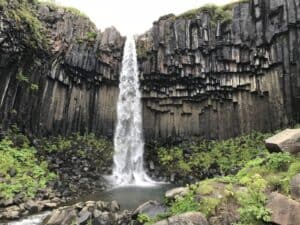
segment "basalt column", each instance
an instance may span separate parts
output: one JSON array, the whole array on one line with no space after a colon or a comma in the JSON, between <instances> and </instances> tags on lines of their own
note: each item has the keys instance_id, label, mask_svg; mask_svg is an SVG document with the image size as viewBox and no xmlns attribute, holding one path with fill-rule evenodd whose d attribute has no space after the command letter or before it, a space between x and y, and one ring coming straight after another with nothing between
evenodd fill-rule
<instances>
[{"instance_id":1,"label":"basalt column","mask_svg":"<svg viewBox=\"0 0 300 225\"><path fill-rule=\"evenodd\" d=\"M178 136L183 137L200 136L213 139L226 138L249 132L253 130L264 131L271 131L300 121L300 102L300 5L298 1L272 0L252 0L247 3L239 3L218 9L207 7L192 13L187 13L180 16L169 15L162 17L154 23L152 28L138 39L138 55L141 74L141 82L143 98L143 113L145 134L146 138L166 138L170 136Z\"/></svg>"}]
</instances>

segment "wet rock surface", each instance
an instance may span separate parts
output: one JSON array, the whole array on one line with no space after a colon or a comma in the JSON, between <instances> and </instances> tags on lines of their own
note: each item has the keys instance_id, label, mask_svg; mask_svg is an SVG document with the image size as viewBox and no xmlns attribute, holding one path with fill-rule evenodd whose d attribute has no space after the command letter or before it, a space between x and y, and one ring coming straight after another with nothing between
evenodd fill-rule
<instances>
[{"instance_id":1,"label":"wet rock surface","mask_svg":"<svg viewBox=\"0 0 300 225\"><path fill-rule=\"evenodd\" d=\"M56 197L61 195L50 190L41 190L34 199L26 198L18 195L11 199L0 199L0 221L16 220L26 216L39 213L44 211L51 210L57 208L61 204L65 202L65 198Z\"/></svg>"},{"instance_id":2,"label":"wet rock surface","mask_svg":"<svg viewBox=\"0 0 300 225\"><path fill-rule=\"evenodd\" d=\"M162 204L156 201L151 201L151 200L139 206L138 208L133 211L132 216L134 218L135 218L140 214L145 214L150 217L148 218L153 218L160 214L162 214L166 212L167 208Z\"/></svg>"},{"instance_id":3,"label":"wet rock surface","mask_svg":"<svg viewBox=\"0 0 300 225\"><path fill-rule=\"evenodd\" d=\"M62 207L55 210L47 217L45 219L43 222L46 225L58 225L62 224L66 225L81 224L106 225L112 225L119 224L121 225L130 224L131 219L129 211L120 212L120 209L118 203L114 201L109 203L110 202L105 202L99 201L97 202L93 201L84 202L86 203L81 202L71 206Z\"/></svg>"}]
</instances>

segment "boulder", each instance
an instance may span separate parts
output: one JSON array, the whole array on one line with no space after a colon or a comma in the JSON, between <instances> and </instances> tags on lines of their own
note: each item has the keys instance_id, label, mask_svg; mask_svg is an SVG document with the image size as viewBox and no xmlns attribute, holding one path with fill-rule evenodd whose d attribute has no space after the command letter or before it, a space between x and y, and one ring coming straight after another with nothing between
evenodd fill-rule
<instances>
[{"instance_id":1,"label":"boulder","mask_svg":"<svg viewBox=\"0 0 300 225\"><path fill-rule=\"evenodd\" d=\"M294 199L300 199L300 173L296 175L291 179L290 184L290 188L291 194Z\"/></svg>"},{"instance_id":2,"label":"boulder","mask_svg":"<svg viewBox=\"0 0 300 225\"><path fill-rule=\"evenodd\" d=\"M239 211L238 213L239 206L235 200L231 199L227 199L227 201L225 201L220 205L216 208L216 210L213 216L209 218L209 224L212 225L229 225L237 223L239 219Z\"/></svg>"},{"instance_id":3,"label":"boulder","mask_svg":"<svg viewBox=\"0 0 300 225\"><path fill-rule=\"evenodd\" d=\"M110 207L109 207L111 212L118 212L120 210L120 206L117 201L113 201L110 203Z\"/></svg>"},{"instance_id":4,"label":"boulder","mask_svg":"<svg viewBox=\"0 0 300 225\"><path fill-rule=\"evenodd\" d=\"M292 154L296 154L300 152L300 129L287 129L265 140L266 147L272 152L277 152L281 151L284 152L288 152Z\"/></svg>"},{"instance_id":5,"label":"boulder","mask_svg":"<svg viewBox=\"0 0 300 225\"><path fill-rule=\"evenodd\" d=\"M170 199L168 200L173 200L177 197L175 196L183 196L187 194L188 190L188 188L184 187L179 187L177 188L176 188L169 190L165 193L165 198Z\"/></svg>"},{"instance_id":6,"label":"boulder","mask_svg":"<svg viewBox=\"0 0 300 225\"><path fill-rule=\"evenodd\" d=\"M300 203L285 196L279 193L275 192L272 192L269 197L267 206L266 206L272 213L271 220L270 222L280 225L299 225L300 223Z\"/></svg>"},{"instance_id":7,"label":"boulder","mask_svg":"<svg viewBox=\"0 0 300 225\"><path fill-rule=\"evenodd\" d=\"M160 203L156 201L148 201L139 206L134 210L133 215L134 219L138 214L146 214L151 218L152 218L159 214L166 212L166 207Z\"/></svg>"},{"instance_id":8,"label":"boulder","mask_svg":"<svg viewBox=\"0 0 300 225\"><path fill-rule=\"evenodd\" d=\"M14 205L14 206L7 207L4 212L1 213L1 217L8 220L19 219L21 214L21 210L18 206Z\"/></svg>"},{"instance_id":9,"label":"boulder","mask_svg":"<svg viewBox=\"0 0 300 225\"><path fill-rule=\"evenodd\" d=\"M75 210L74 207L63 207L61 208L56 210L49 216L44 220L43 224L48 225L62 225L60 224L69 225L77 225L79 224L77 215Z\"/></svg>"},{"instance_id":10,"label":"boulder","mask_svg":"<svg viewBox=\"0 0 300 225\"><path fill-rule=\"evenodd\" d=\"M209 225L207 220L202 213L198 212L189 212L182 214L170 217L170 218L160 221L154 224L155 225L177 225L181 224L192 225Z\"/></svg>"},{"instance_id":11,"label":"boulder","mask_svg":"<svg viewBox=\"0 0 300 225\"><path fill-rule=\"evenodd\" d=\"M79 212L78 216L78 220L79 224L83 224L89 219L92 217L92 213L90 212L88 207L87 206L85 207Z\"/></svg>"}]
</instances>

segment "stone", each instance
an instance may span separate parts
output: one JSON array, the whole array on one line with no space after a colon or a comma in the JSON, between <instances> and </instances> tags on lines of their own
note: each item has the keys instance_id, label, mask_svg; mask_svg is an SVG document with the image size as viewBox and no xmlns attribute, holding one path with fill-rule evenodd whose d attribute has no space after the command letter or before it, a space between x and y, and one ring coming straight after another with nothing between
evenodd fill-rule
<instances>
[{"instance_id":1,"label":"stone","mask_svg":"<svg viewBox=\"0 0 300 225\"><path fill-rule=\"evenodd\" d=\"M156 201L152 201L151 200L147 202L146 202L139 206L133 211L132 216L137 218L138 214L145 214L149 216L150 218L154 218L156 215L161 214L166 212L166 207L162 204Z\"/></svg>"},{"instance_id":2,"label":"stone","mask_svg":"<svg viewBox=\"0 0 300 225\"><path fill-rule=\"evenodd\" d=\"M93 225L112 225L114 221L111 221L110 214L107 212L103 212L101 215L93 219Z\"/></svg>"},{"instance_id":3,"label":"stone","mask_svg":"<svg viewBox=\"0 0 300 225\"><path fill-rule=\"evenodd\" d=\"M284 152L288 152L292 154L296 154L300 152L300 129L287 129L265 140L266 147L273 152L277 152L281 151Z\"/></svg>"},{"instance_id":4,"label":"stone","mask_svg":"<svg viewBox=\"0 0 300 225\"><path fill-rule=\"evenodd\" d=\"M177 187L179 188L174 188L170 190L168 190L165 194L165 198L167 199L174 200L177 196L181 196L181 197L187 194L188 192L188 188L184 187Z\"/></svg>"},{"instance_id":5,"label":"stone","mask_svg":"<svg viewBox=\"0 0 300 225\"><path fill-rule=\"evenodd\" d=\"M274 192L273 191L268 198L268 202L266 208L272 211L271 222L280 225L296 225L300 224L300 203L285 196L279 193Z\"/></svg>"},{"instance_id":6,"label":"stone","mask_svg":"<svg viewBox=\"0 0 300 225\"><path fill-rule=\"evenodd\" d=\"M43 224L48 225L63 225L61 224L68 225L79 225L78 218L75 209L72 207L65 207L55 210L47 217L45 219L43 222Z\"/></svg>"},{"instance_id":7,"label":"stone","mask_svg":"<svg viewBox=\"0 0 300 225\"><path fill-rule=\"evenodd\" d=\"M6 207L12 205L13 205L14 201L11 197L10 199L2 199L0 202L0 207Z\"/></svg>"},{"instance_id":8,"label":"stone","mask_svg":"<svg viewBox=\"0 0 300 225\"><path fill-rule=\"evenodd\" d=\"M110 204L109 209L110 207L110 212L116 212L120 210L120 206L118 202L116 201L112 201Z\"/></svg>"},{"instance_id":9,"label":"stone","mask_svg":"<svg viewBox=\"0 0 300 225\"><path fill-rule=\"evenodd\" d=\"M10 168L8 174L9 172L10 177L15 177L17 173L16 169L14 168Z\"/></svg>"},{"instance_id":10,"label":"stone","mask_svg":"<svg viewBox=\"0 0 300 225\"><path fill-rule=\"evenodd\" d=\"M84 224L88 219L92 217L92 213L89 211L88 207L83 208L79 213L78 216L78 220L79 224Z\"/></svg>"},{"instance_id":11,"label":"stone","mask_svg":"<svg viewBox=\"0 0 300 225\"><path fill-rule=\"evenodd\" d=\"M152 225L185 225L183 224L190 225L209 225L208 221L207 220L202 213L198 212L189 212L182 214L170 217L170 218L160 221Z\"/></svg>"},{"instance_id":12,"label":"stone","mask_svg":"<svg viewBox=\"0 0 300 225\"><path fill-rule=\"evenodd\" d=\"M151 161L150 160L149 165L150 170L155 170L155 167L153 161Z\"/></svg>"},{"instance_id":13,"label":"stone","mask_svg":"<svg viewBox=\"0 0 300 225\"><path fill-rule=\"evenodd\" d=\"M291 196L295 199L299 200L300 198L300 173L298 174L293 177L292 178L290 182L290 186Z\"/></svg>"},{"instance_id":14,"label":"stone","mask_svg":"<svg viewBox=\"0 0 300 225\"><path fill-rule=\"evenodd\" d=\"M38 213L40 211L40 207L41 207L38 203L32 200L30 200L25 203L25 207L30 213L35 214L33 213Z\"/></svg>"},{"instance_id":15,"label":"stone","mask_svg":"<svg viewBox=\"0 0 300 225\"><path fill-rule=\"evenodd\" d=\"M11 206L10 206L6 208L5 209L2 213L0 213L3 218L10 220L16 219L20 218L21 212L21 211L20 207L19 207L15 205Z\"/></svg>"}]
</instances>

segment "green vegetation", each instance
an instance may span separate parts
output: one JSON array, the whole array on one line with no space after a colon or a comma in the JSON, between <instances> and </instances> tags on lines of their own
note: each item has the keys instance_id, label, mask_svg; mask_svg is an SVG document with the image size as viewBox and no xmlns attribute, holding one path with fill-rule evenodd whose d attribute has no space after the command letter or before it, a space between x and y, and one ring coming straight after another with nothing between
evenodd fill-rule
<instances>
[{"instance_id":1,"label":"green vegetation","mask_svg":"<svg viewBox=\"0 0 300 225\"><path fill-rule=\"evenodd\" d=\"M0 174L1 178L0 187L0 197L3 197L7 199L14 197L15 194L22 193L26 197L34 197L36 193L39 189L45 188L48 182L55 179L57 175L50 173L47 167L47 163L44 161L39 161L37 157L37 152L35 148L29 145L29 141L24 135L20 134L10 135L15 137L8 137L0 141L0 155L1 153L0 162Z\"/></svg>"},{"instance_id":2,"label":"green vegetation","mask_svg":"<svg viewBox=\"0 0 300 225\"><path fill-rule=\"evenodd\" d=\"M147 54L147 49L145 45L145 42L141 41L139 41L137 45L137 54L139 58L146 58Z\"/></svg>"},{"instance_id":3,"label":"green vegetation","mask_svg":"<svg viewBox=\"0 0 300 225\"><path fill-rule=\"evenodd\" d=\"M43 26L41 22L37 17L37 13L32 5L38 4L34 1L22 0L18 0L10 4L6 4L0 3L0 4L5 10L4 15L15 22L16 26L16 30L20 32L28 31L30 34L24 36L24 41L26 45L33 49L42 48L48 48L48 41L44 31Z\"/></svg>"},{"instance_id":4,"label":"green vegetation","mask_svg":"<svg viewBox=\"0 0 300 225\"><path fill-rule=\"evenodd\" d=\"M0 0L0 10L6 7L7 5L7 0Z\"/></svg>"},{"instance_id":5,"label":"green vegetation","mask_svg":"<svg viewBox=\"0 0 300 225\"><path fill-rule=\"evenodd\" d=\"M58 5L53 1L49 0L39 0L40 4L47 5L47 6L52 8L53 9L57 9L61 8L65 10L65 11L70 13L76 16L81 17L88 18L88 16L79 10L75 8L71 7L62 6Z\"/></svg>"},{"instance_id":6,"label":"green vegetation","mask_svg":"<svg viewBox=\"0 0 300 225\"><path fill-rule=\"evenodd\" d=\"M211 20L212 25L216 25L217 21L219 21L222 23L224 23L231 22L233 14L232 10L234 6L238 3L244 2L248 2L248 0L241 0L222 6L218 6L213 4L209 4L202 6L202 7L190 10L176 17L179 18L185 18L190 19L194 18L198 15L203 12L206 12L210 14Z\"/></svg>"},{"instance_id":7,"label":"green vegetation","mask_svg":"<svg viewBox=\"0 0 300 225\"><path fill-rule=\"evenodd\" d=\"M29 82L29 81L28 77L21 72L19 72L16 77L16 78L19 82L28 84Z\"/></svg>"},{"instance_id":8,"label":"green vegetation","mask_svg":"<svg viewBox=\"0 0 300 225\"><path fill-rule=\"evenodd\" d=\"M16 80L22 85L28 88L32 91L34 91L34 92L39 90L39 86L37 84L30 82L29 78L27 77L29 76L27 76L21 72L19 72L16 77Z\"/></svg>"},{"instance_id":9,"label":"green vegetation","mask_svg":"<svg viewBox=\"0 0 300 225\"><path fill-rule=\"evenodd\" d=\"M252 134L223 141L202 141L194 143L185 144L175 147L162 147L158 149L158 160L166 174L175 173L181 177L191 175L198 178L203 178L203 174L208 174L210 170L214 170L216 174L226 175L234 173L244 166L248 161L255 158L259 154L263 154L267 153L264 143L264 141L270 134L253 133Z\"/></svg>"},{"instance_id":10,"label":"green vegetation","mask_svg":"<svg viewBox=\"0 0 300 225\"><path fill-rule=\"evenodd\" d=\"M253 133L252 134L222 141L204 141L189 143L183 143L178 146L160 147L158 153L158 158L164 169L181 176L197 176L197 171L208 170L212 168L222 176L209 179L188 186L188 194L182 197L178 197L172 202L167 202L171 208L164 216L170 216L190 211L200 211L208 218L218 215L218 210L228 208L236 212L238 220L234 225L261 225L268 224L271 218L271 211L266 208L267 198L268 194L274 191L290 196L290 182L291 178L300 172L300 157L291 155L288 153L269 153L265 147L264 141L271 134ZM147 220L147 225L159 221L158 217ZM230 170L234 167L234 171Z\"/></svg>"},{"instance_id":11,"label":"green vegetation","mask_svg":"<svg viewBox=\"0 0 300 225\"><path fill-rule=\"evenodd\" d=\"M77 42L79 43L88 42L95 42L95 41L97 37L97 33L93 31L89 31L91 32L87 32L83 38L77 38Z\"/></svg>"},{"instance_id":12,"label":"green vegetation","mask_svg":"<svg viewBox=\"0 0 300 225\"><path fill-rule=\"evenodd\" d=\"M190 191L183 197L177 198L174 203L171 204L170 211L172 215L175 215L191 211L198 211L200 207L199 203L195 201L195 197L193 192L191 191Z\"/></svg>"},{"instance_id":13,"label":"green vegetation","mask_svg":"<svg viewBox=\"0 0 300 225\"><path fill-rule=\"evenodd\" d=\"M66 137L59 136L57 137L52 137L42 138L37 141L39 153L42 157L46 157L50 155L63 155L66 157L74 157L83 158L91 161L96 167L100 169L104 166L104 167L108 167L112 165L113 151L113 144L107 138L103 137L99 137L92 133L81 135L76 133Z\"/></svg>"},{"instance_id":14,"label":"green vegetation","mask_svg":"<svg viewBox=\"0 0 300 225\"><path fill-rule=\"evenodd\" d=\"M251 176L245 184L248 190L239 192L235 195L240 205L239 212L240 216L239 225L257 224L264 224L264 222L270 221L271 211L265 208L266 203L267 201L267 197L265 193L268 184L267 181L262 178L260 174L256 174Z\"/></svg>"},{"instance_id":15,"label":"green vegetation","mask_svg":"<svg viewBox=\"0 0 300 225\"><path fill-rule=\"evenodd\" d=\"M32 83L30 86L30 90L34 91L38 91L39 90L39 86L36 84Z\"/></svg>"}]
</instances>

